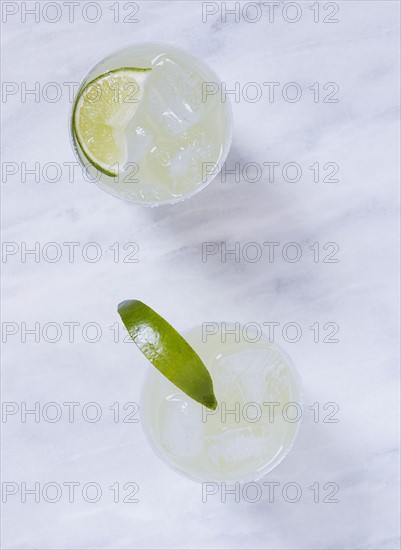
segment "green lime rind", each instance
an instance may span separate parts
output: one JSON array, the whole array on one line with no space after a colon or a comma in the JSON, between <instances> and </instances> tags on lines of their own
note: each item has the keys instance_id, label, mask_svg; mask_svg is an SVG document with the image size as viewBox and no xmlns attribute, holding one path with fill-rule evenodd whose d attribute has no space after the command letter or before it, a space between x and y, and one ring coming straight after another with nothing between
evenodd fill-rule
<instances>
[{"instance_id":1,"label":"green lime rind","mask_svg":"<svg viewBox=\"0 0 401 550\"><path fill-rule=\"evenodd\" d=\"M215 410L217 406L217 401L214 393L212 380L209 372L199 356L183 337L164 319L151 308L139 300L125 300L118 305L118 312L133 341L149 361L166 377L181 390L193 399L211 410Z\"/></svg>"},{"instance_id":2,"label":"green lime rind","mask_svg":"<svg viewBox=\"0 0 401 550\"><path fill-rule=\"evenodd\" d=\"M95 167L99 171L104 174L111 177L116 177L118 174L108 170L101 166L95 161L87 154L81 141L78 134L76 127L76 112L79 100L85 91L86 90L100 80L109 75L114 73L129 72L147 72L152 70L152 68L123 67L111 70L98 76L85 85L81 85L81 90L79 90L75 99L72 118L72 133L78 144L82 153L91 165Z\"/></svg>"}]
</instances>

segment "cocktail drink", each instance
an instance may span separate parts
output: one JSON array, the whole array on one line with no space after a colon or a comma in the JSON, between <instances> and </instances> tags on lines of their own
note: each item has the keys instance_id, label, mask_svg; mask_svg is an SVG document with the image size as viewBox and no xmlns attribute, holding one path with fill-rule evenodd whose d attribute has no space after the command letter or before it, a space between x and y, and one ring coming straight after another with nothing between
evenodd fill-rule
<instances>
[{"instance_id":1,"label":"cocktail drink","mask_svg":"<svg viewBox=\"0 0 401 550\"><path fill-rule=\"evenodd\" d=\"M134 45L116 52L99 62L86 76L77 92L71 115L71 130L73 146L79 159L92 179L104 190L120 198L151 206L176 202L192 195L205 187L217 173L216 169L226 158L231 142L232 115L229 103L222 100L220 80L210 67L184 50L165 44L144 43Z\"/></svg>"},{"instance_id":2,"label":"cocktail drink","mask_svg":"<svg viewBox=\"0 0 401 550\"><path fill-rule=\"evenodd\" d=\"M232 334L223 335L220 330L214 334L203 335L201 326L183 335L185 339L198 354L209 371L212 378L218 405L217 410L210 410L190 398L155 369L151 369L145 381L141 401L141 419L147 438L158 456L174 469L187 477L200 481L254 481L261 478L281 461L291 448L298 429L300 418L300 388L297 374L289 358L265 337L240 330L236 342Z\"/></svg>"}]
</instances>

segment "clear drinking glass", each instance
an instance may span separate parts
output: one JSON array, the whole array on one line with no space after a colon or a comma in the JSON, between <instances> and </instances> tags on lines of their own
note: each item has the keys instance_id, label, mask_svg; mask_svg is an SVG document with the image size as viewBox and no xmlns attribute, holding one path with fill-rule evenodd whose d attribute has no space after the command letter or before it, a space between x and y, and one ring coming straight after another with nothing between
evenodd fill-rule
<instances>
[{"instance_id":1,"label":"clear drinking glass","mask_svg":"<svg viewBox=\"0 0 401 550\"><path fill-rule=\"evenodd\" d=\"M84 78L76 94L70 116L71 143L75 153L85 172L85 178L94 181L100 188L114 196L138 204L156 206L175 203L190 197L206 187L218 173L227 156L231 144L232 132L232 113L229 100L222 96L220 79L207 64L183 49L164 43L138 43L112 53L94 66ZM123 131L126 150L126 162L118 164L118 174L109 175L93 165L77 135L80 131L77 104L84 96L89 99L88 89L96 91L96 79L112 70L114 77L117 69L138 68L151 68L146 72L138 73L138 90L132 89L132 94L120 102L137 104L137 110ZM120 90L116 89L114 102L121 98ZM112 86L117 88L114 80Z\"/></svg>"},{"instance_id":2,"label":"clear drinking glass","mask_svg":"<svg viewBox=\"0 0 401 550\"><path fill-rule=\"evenodd\" d=\"M150 367L143 385L141 399L141 421L145 435L157 456L177 472L193 480L203 482L245 482L258 480L278 465L291 449L297 434L302 414L300 379L291 360L277 345L271 343L261 332L238 324L238 336L233 342L233 334L227 334L225 339L222 330L206 336L205 327L200 326L183 335L203 361L211 375L218 404L217 411L210 411L184 394L157 370Z\"/></svg>"}]
</instances>

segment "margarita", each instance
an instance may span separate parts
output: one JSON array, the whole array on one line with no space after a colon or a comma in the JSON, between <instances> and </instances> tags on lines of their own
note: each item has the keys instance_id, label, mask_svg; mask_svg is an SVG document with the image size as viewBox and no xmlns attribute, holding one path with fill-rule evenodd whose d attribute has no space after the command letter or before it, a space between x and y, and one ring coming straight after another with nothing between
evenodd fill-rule
<instances>
[{"instance_id":1,"label":"margarita","mask_svg":"<svg viewBox=\"0 0 401 550\"><path fill-rule=\"evenodd\" d=\"M181 49L165 44L148 44L134 45L110 55L95 66L86 76L78 90L72 110L71 125L73 146L80 160L93 180L104 190L120 198L152 206L176 202L190 196L205 187L217 173L216 169L226 158L231 140L231 108L218 92L221 83L216 74L203 62Z\"/></svg>"},{"instance_id":2,"label":"margarita","mask_svg":"<svg viewBox=\"0 0 401 550\"><path fill-rule=\"evenodd\" d=\"M300 389L297 375L289 358L265 337L251 340L243 335L236 342L228 336L224 340L219 333L202 338L202 328L198 327L183 336L200 357L211 375L218 406L215 410L210 410L190 398L155 369L151 369L144 383L141 408L141 420L149 442L159 457L174 469L187 477L200 481L254 481L262 477L279 463L286 455L291 447L297 432L300 418Z\"/></svg>"}]
</instances>

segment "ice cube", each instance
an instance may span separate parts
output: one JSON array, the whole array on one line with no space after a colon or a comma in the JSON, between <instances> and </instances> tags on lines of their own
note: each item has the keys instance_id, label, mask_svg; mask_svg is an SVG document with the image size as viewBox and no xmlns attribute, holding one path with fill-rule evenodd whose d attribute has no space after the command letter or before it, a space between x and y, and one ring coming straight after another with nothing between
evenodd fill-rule
<instances>
[{"instance_id":1,"label":"ice cube","mask_svg":"<svg viewBox=\"0 0 401 550\"><path fill-rule=\"evenodd\" d=\"M240 428L227 430L217 435L207 437L209 443L208 454L215 468L219 470L224 470L228 468L237 466L245 462L257 459L264 455L266 448L266 438L262 435L255 435L251 427Z\"/></svg>"},{"instance_id":2,"label":"ice cube","mask_svg":"<svg viewBox=\"0 0 401 550\"><path fill-rule=\"evenodd\" d=\"M154 163L159 167L165 168L171 165L171 153L169 145L162 142L159 142L151 148L149 157L152 163Z\"/></svg>"},{"instance_id":3,"label":"ice cube","mask_svg":"<svg viewBox=\"0 0 401 550\"><path fill-rule=\"evenodd\" d=\"M238 376L245 367L243 364L237 364L233 361L234 355L227 356L220 356L215 359L217 365L212 368L215 390L219 403L225 402L227 408L232 408L232 405L237 402L243 403L244 399L241 387L238 380Z\"/></svg>"},{"instance_id":4,"label":"ice cube","mask_svg":"<svg viewBox=\"0 0 401 550\"><path fill-rule=\"evenodd\" d=\"M161 438L163 445L168 452L176 456L184 458L193 457L197 455L202 451L203 437L202 411L201 406L196 403L191 403L183 394L173 394L164 401L161 411L160 428L161 426Z\"/></svg>"},{"instance_id":5,"label":"ice cube","mask_svg":"<svg viewBox=\"0 0 401 550\"><path fill-rule=\"evenodd\" d=\"M230 384L230 378L232 378L241 391L242 403L256 403L260 405L267 401L281 401L283 392L288 388L288 379L286 366L278 352L274 349L256 349L233 353L232 355L223 356L220 360L220 369L226 380L225 385Z\"/></svg>"},{"instance_id":6,"label":"ice cube","mask_svg":"<svg viewBox=\"0 0 401 550\"><path fill-rule=\"evenodd\" d=\"M135 163L140 164L140 162L148 151L154 139L152 132L147 128L145 128L136 124L129 128L127 133L128 137L129 147L129 153L128 157L131 162Z\"/></svg>"},{"instance_id":7,"label":"ice cube","mask_svg":"<svg viewBox=\"0 0 401 550\"><path fill-rule=\"evenodd\" d=\"M149 90L147 97L148 112L156 119L156 123L161 125L170 135L177 135L186 131L199 121L208 108L208 104L202 102L202 79L188 68L182 66L168 57L164 55L154 64L153 71L154 84Z\"/></svg>"},{"instance_id":8,"label":"ice cube","mask_svg":"<svg viewBox=\"0 0 401 550\"><path fill-rule=\"evenodd\" d=\"M183 189L184 186L192 186L202 182L204 177L204 163L211 160L213 156L217 157L217 153L214 150L214 145L208 134L202 130L194 129L189 132L184 134L182 140L180 141L181 145L180 150L171 158L170 173L176 189Z\"/></svg>"},{"instance_id":9,"label":"ice cube","mask_svg":"<svg viewBox=\"0 0 401 550\"><path fill-rule=\"evenodd\" d=\"M233 383L239 388L241 397L241 404L253 402L260 404L267 398L267 376L269 371L268 366L268 352L265 350L256 349L254 350L238 351L232 354L223 356L218 359L219 364L218 368L222 382L221 386L224 388L224 393L228 393Z\"/></svg>"},{"instance_id":10,"label":"ice cube","mask_svg":"<svg viewBox=\"0 0 401 550\"><path fill-rule=\"evenodd\" d=\"M280 394L275 390L280 379L282 386L285 387L286 373L286 369L281 357L274 349L269 350L260 350L251 352L248 361L248 367L241 377L240 383L243 388L244 397L247 403L254 402L261 404L267 401L279 401Z\"/></svg>"}]
</instances>

